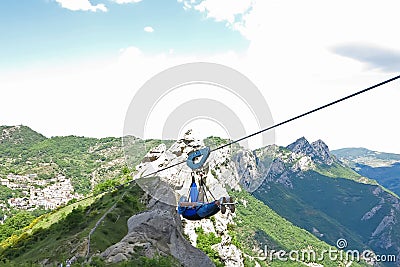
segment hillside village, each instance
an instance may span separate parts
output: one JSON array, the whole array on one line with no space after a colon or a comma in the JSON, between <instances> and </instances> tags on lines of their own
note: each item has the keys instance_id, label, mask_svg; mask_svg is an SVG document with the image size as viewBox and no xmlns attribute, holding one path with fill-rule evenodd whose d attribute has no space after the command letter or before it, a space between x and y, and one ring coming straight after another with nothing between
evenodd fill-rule
<instances>
[{"instance_id":1,"label":"hillside village","mask_svg":"<svg viewBox=\"0 0 400 267\"><path fill-rule=\"evenodd\" d=\"M74 199L79 199L84 195L88 194L95 184L119 175L123 164L122 157L123 153L120 147L121 138L108 138L100 139L71 136L47 138L25 126L0 126L0 190L1 195L0 202L0 224L5 222L7 217L19 210L29 211L38 210L51 210L63 205Z\"/></svg>"},{"instance_id":2,"label":"hillside village","mask_svg":"<svg viewBox=\"0 0 400 267\"><path fill-rule=\"evenodd\" d=\"M10 174L5 178L0 179L0 184L14 190L22 191L22 197L17 197L9 198L8 201L9 206L13 208L27 210L32 210L37 208L50 209L54 209L67 203L72 199L76 199L81 197L79 194L75 193L70 179L62 175L59 175L49 180L38 179L37 174L20 175ZM1 207L3 210L7 208L6 203L0 203Z\"/></svg>"}]
</instances>

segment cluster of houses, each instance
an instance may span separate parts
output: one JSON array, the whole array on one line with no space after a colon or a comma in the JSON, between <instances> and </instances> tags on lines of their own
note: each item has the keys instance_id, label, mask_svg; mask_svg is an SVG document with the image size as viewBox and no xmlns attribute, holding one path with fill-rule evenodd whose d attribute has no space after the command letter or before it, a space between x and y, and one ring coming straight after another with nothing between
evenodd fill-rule
<instances>
[{"instance_id":1,"label":"cluster of houses","mask_svg":"<svg viewBox=\"0 0 400 267\"><path fill-rule=\"evenodd\" d=\"M6 186L9 188L14 190L17 189L28 190L32 186L44 186L49 183L53 183L56 182L58 177L52 178L54 179L46 180L38 179L37 174L20 175L10 174L9 174L6 179L0 179L1 186L2 185Z\"/></svg>"},{"instance_id":2,"label":"cluster of houses","mask_svg":"<svg viewBox=\"0 0 400 267\"><path fill-rule=\"evenodd\" d=\"M54 178L47 180L38 179L37 174L22 175L9 174L6 179L0 179L0 184L6 186L9 188L15 190L21 190L24 196L22 197L8 199L8 203L11 207L28 210L35 209L39 207L46 209L54 209L59 206L65 204L72 199L79 198L79 195L74 193L74 190L70 179L60 175Z\"/></svg>"}]
</instances>

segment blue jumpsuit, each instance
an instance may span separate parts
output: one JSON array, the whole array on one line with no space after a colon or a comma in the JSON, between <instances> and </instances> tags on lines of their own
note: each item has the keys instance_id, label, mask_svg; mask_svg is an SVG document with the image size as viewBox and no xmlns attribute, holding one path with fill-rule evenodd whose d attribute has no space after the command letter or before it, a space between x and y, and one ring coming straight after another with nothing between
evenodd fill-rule
<instances>
[{"instance_id":1,"label":"blue jumpsuit","mask_svg":"<svg viewBox=\"0 0 400 267\"><path fill-rule=\"evenodd\" d=\"M197 203L196 207L181 207L178 202L178 213L182 215L185 218L189 220L200 220L204 218L208 218L214 215L220 211L220 207L215 203L215 201L208 203L200 202L196 201L198 200L198 196L199 194L197 186L195 182L192 182L190 189L190 198L191 202L197 202Z\"/></svg>"}]
</instances>

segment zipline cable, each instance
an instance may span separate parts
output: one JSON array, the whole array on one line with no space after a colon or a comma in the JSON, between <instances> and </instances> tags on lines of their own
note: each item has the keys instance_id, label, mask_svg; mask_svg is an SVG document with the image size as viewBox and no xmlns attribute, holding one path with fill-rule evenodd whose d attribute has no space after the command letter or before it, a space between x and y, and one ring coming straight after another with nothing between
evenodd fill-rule
<instances>
[{"instance_id":1,"label":"zipline cable","mask_svg":"<svg viewBox=\"0 0 400 267\"><path fill-rule=\"evenodd\" d=\"M389 83L400 78L400 75L384 81L362 90L329 103L309 111L302 114L269 127L249 135L233 141L211 150L210 153L215 151L226 147L244 140L264 132L275 128L308 115L328 107L356 96L388 83Z\"/></svg>"},{"instance_id":2,"label":"zipline cable","mask_svg":"<svg viewBox=\"0 0 400 267\"><path fill-rule=\"evenodd\" d=\"M373 89L389 83L394 81L400 78L400 75L394 77L374 85L354 93L336 100L327 104L311 110L302 114L276 124L251 134L228 143L220 146L211 150L210 153L214 152L221 149L249 138L272 129L276 128L280 126L308 115L331 106L348 99L364 93ZM94 194L78 200L74 203L78 203L89 198L96 197L101 194L104 194L120 188L132 183L136 181L136 179L124 183L116 186L108 190ZM187 162L183 160L172 165L165 167L153 172L140 177L141 178L146 178L154 175L158 173L180 165Z\"/></svg>"},{"instance_id":3,"label":"zipline cable","mask_svg":"<svg viewBox=\"0 0 400 267\"><path fill-rule=\"evenodd\" d=\"M210 153L211 153L226 147L244 140L252 137L259 134L278 127L308 115L326 108L356 96L364 93L373 89L389 83L394 81L400 78L400 75L394 77L374 85L354 93L336 100L324 105L317 108L311 110L302 114L281 122L259 131L225 144L211 150ZM177 166L186 162L186 160L177 163L173 165L166 167L145 175L140 178L145 178L166 170L173 167Z\"/></svg>"}]
</instances>

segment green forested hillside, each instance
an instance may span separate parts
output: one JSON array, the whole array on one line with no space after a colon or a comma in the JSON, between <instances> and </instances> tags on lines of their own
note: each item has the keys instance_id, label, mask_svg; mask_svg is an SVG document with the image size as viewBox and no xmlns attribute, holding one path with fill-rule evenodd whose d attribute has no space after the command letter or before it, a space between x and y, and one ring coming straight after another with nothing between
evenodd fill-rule
<instances>
[{"instance_id":1,"label":"green forested hillside","mask_svg":"<svg viewBox=\"0 0 400 267\"><path fill-rule=\"evenodd\" d=\"M344 148L342 149L334 150L332 153L350 166L359 174L377 181L386 188L394 192L395 194L400 195L400 155L398 154L388 153L373 151L363 148Z\"/></svg>"},{"instance_id":2,"label":"green forested hillside","mask_svg":"<svg viewBox=\"0 0 400 267\"><path fill-rule=\"evenodd\" d=\"M269 252L273 250L277 251L282 250L288 253L291 251L299 252L301 260L301 251L311 250L315 252L315 261L313 257L305 257L305 263L315 262L325 266L343 266L346 261L345 256L341 261L338 256L338 260L330 259L326 254L326 258L322 256L325 251L337 249L320 240L309 232L293 224L279 215L269 207L255 197L244 191L240 192L231 192L239 202L237 209L237 216L235 219L236 225L231 226L231 231L237 240L236 244L240 246L244 252L256 258L253 260L246 259L250 266L251 262L257 260L263 266L305 266L305 264L292 260L286 255L287 261L283 261L276 258L276 255L271 259L268 254L265 260L265 251ZM361 261L357 263L355 262L350 266L369 266ZM261 254L257 252L254 248L261 249ZM294 252L293 257L297 257Z\"/></svg>"},{"instance_id":3,"label":"green forested hillside","mask_svg":"<svg viewBox=\"0 0 400 267\"><path fill-rule=\"evenodd\" d=\"M144 192L136 185L114 190L116 186L131 179L132 167L141 160L148 150L160 144L161 140L140 140L132 137L129 155L130 167L126 166L121 138L89 138L73 136L47 138L24 126L16 127L1 127L0 178L5 179L11 174L36 177L40 180L48 180L58 175L63 175L71 179L75 190L82 194L93 193L97 195L76 203L73 199L67 204L45 214L45 210L23 211L10 208L7 199L27 196L27 191L0 186L0 200L4 214L11 215L0 228L0 265L10 266L59 264L75 256L76 267L83 263L101 267L105 263L96 255L117 242L127 233L127 218L145 209ZM397 254L400 232L395 222L400 216L397 211L399 200L371 180L366 179L327 155L329 151L324 151L326 163L305 159L306 155L294 154L287 148L271 147L250 153L243 162L243 170L247 175L250 161L254 155L254 167L269 173L258 173L265 179L261 186L251 194L244 192L231 192L239 202L234 223L227 226L233 243L244 252L245 266L256 266L256 261L262 266L301 266L315 260L309 257L298 261L289 260L283 261L262 253L265 247L269 250L298 251L311 250L316 252L315 262L327 266L345 266L346 260L333 260L328 257L321 259L324 250L333 249L338 238L346 238L349 249L373 249L377 252ZM223 261L213 245L224 241L219 237L197 230L198 237L197 245L207 253L219 267ZM178 263L170 257L145 258L140 251L135 251L134 261L117 266L174 266ZM220 138L212 137L205 140L207 144L216 147L227 141ZM364 266L364 262L354 263L350 266ZM89 233L95 228L89 244ZM167 148L173 141L166 141ZM232 167L224 161L224 167ZM387 249L380 249L388 244ZM234 147L238 152L240 147Z\"/></svg>"},{"instance_id":4,"label":"green forested hillside","mask_svg":"<svg viewBox=\"0 0 400 267\"><path fill-rule=\"evenodd\" d=\"M0 178L4 178L11 173L20 175L37 174L38 179L49 179L61 174L72 180L75 191L81 194L89 193L92 188L93 182L97 183L105 180L114 178L122 174L121 172L126 165L124 159L124 152L122 146L122 138L107 137L102 139L73 136L67 136L46 138L38 133L25 126L19 126L10 127L2 126L2 130L3 136L0 142ZM134 164L139 162L147 152L151 148L161 143L161 140L150 140L142 141L138 139L137 143L133 144L131 148L136 156ZM169 145L172 141L164 141Z\"/></svg>"},{"instance_id":5,"label":"green forested hillside","mask_svg":"<svg viewBox=\"0 0 400 267\"><path fill-rule=\"evenodd\" d=\"M47 138L25 126L0 126L0 179L7 179L10 174L23 177L49 181L59 175L64 175L72 181L75 191L81 194L94 193L99 194L131 179L131 170L125 164L121 138L112 137L99 139L74 136L56 137ZM32 211L24 211L11 206L6 202L11 198L30 198L22 191L30 189L11 189L0 184L0 203L2 207L0 211L0 220L6 218L4 225L0 224L0 230L1 256L4 263L10 261L18 266L23 263L31 262L38 263L44 259L60 261L67 257L69 246L83 241L84 236L91 226L111 204L118 196L120 192L109 194L98 200L91 198L78 203L60 207L53 211L46 211L42 209L36 209ZM93 236L93 251L98 251L121 239L126 233L126 219L144 207L137 204L142 193L136 185L135 189L122 190L127 193L117 206L114 213L110 213L104 221L103 226L109 221L118 221L115 225L109 226L108 230L101 230L102 236L96 232ZM140 161L149 149L161 143L160 139L143 141L138 139L130 148L135 156L136 164ZM32 187L41 188L34 184L25 184L26 188ZM133 208L125 207L131 203ZM140 263L146 263L144 258ZM167 145L172 141L166 141Z\"/></svg>"},{"instance_id":6,"label":"green forested hillside","mask_svg":"<svg viewBox=\"0 0 400 267\"><path fill-rule=\"evenodd\" d=\"M371 239L375 230L388 215L399 216L392 206L396 199L391 194L381 190L379 186L359 183L346 179L332 179L314 171L310 171L300 177L293 175L291 179L293 188L286 187L281 184L273 183L263 184L253 195L270 207L283 217L300 227L312 233L333 246L339 238L347 239L349 249L357 249L361 251L371 249L379 253L397 255L397 247L391 245L384 248L377 235ZM393 244L398 244L400 236L398 226L394 225L386 230L386 236L390 236ZM374 207L378 207L373 215L367 215Z\"/></svg>"},{"instance_id":7,"label":"green forested hillside","mask_svg":"<svg viewBox=\"0 0 400 267\"><path fill-rule=\"evenodd\" d=\"M46 137L41 134L36 132L27 126L20 125L18 126L0 126L0 146L3 152L10 144L14 147L24 147L31 146L36 143L37 143L46 139Z\"/></svg>"},{"instance_id":8,"label":"green forested hillside","mask_svg":"<svg viewBox=\"0 0 400 267\"><path fill-rule=\"evenodd\" d=\"M41 216L32 222L25 228L23 233L16 235L1 243L0 252L0 262L6 266L16 266L33 264L33 266L42 264L46 262L53 264L65 262L65 260L70 259L75 255L80 255L77 262L83 262L94 254L100 251L104 251L107 247L119 241L127 232L127 219L136 213L144 210L145 206L141 203L141 199L143 192L136 184L110 193L62 208ZM90 231L104 214L106 215L104 219L90 237L90 248L88 252L88 236ZM110 212L106 213L113 205L117 205Z\"/></svg>"}]
</instances>

